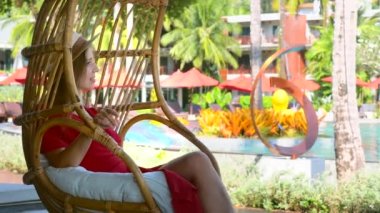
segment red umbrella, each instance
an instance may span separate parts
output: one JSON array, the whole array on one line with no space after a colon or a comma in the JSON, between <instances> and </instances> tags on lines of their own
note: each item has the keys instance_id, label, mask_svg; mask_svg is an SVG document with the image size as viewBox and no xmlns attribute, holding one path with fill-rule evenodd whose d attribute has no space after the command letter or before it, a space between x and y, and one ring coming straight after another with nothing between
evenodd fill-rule
<instances>
[{"instance_id":1,"label":"red umbrella","mask_svg":"<svg viewBox=\"0 0 380 213\"><path fill-rule=\"evenodd\" d=\"M218 86L225 89L227 89L236 90L244 92L251 92L252 90L252 83L253 83L251 78L241 74L239 77L229 80L225 81ZM263 76L262 79L262 90L265 92L271 92L275 90L276 89L272 87L271 88L269 79L267 77Z\"/></svg>"},{"instance_id":2,"label":"red umbrella","mask_svg":"<svg viewBox=\"0 0 380 213\"><path fill-rule=\"evenodd\" d=\"M252 79L243 75L239 75L239 77L229 80L227 80L223 82L218 86L225 89L227 89L236 90L246 92L250 92L252 89Z\"/></svg>"},{"instance_id":3,"label":"red umbrella","mask_svg":"<svg viewBox=\"0 0 380 213\"><path fill-rule=\"evenodd\" d=\"M294 84L301 89L310 91L314 91L319 89L320 87L320 85L316 83L316 82L312 80L307 80L302 78L298 78L296 79L290 79L289 81Z\"/></svg>"},{"instance_id":4,"label":"red umbrella","mask_svg":"<svg viewBox=\"0 0 380 213\"><path fill-rule=\"evenodd\" d=\"M99 81L101 80L97 80L94 87L97 89L103 88L105 87L139 87L136 82L133 86L131 86L131 83L133 82L125 78L128 78L127 74L124 72L119 73L115 72L111 74L107 73L106 73L102 82ZM125 82L125 86L124 84Z\"/></svg>"},{"instance_id":5,"label":"red umbrella","mask_svg":"<svg viewBox=\"0 0 380 213\"><path fill-rule=\"evenodd\" d=\"M378 88L380 84L380 77L370 82L368 86L369 87L373 89L378 89Z\"/></svg>"},{"instance_id":6,"label":"red umbrella","mask_svg":"<svg viewBox=\"0 0 380 213\"><path fill-rule=\"evenodd\" d=\"M172 87L183 88L189 88L207 86L214 86L218 84L218 81L206 75L201 73L198 69L194 68L193 68L188 71L184 73L180 74L181 75L176 82L172 82Z\"/></svg>"},{"instance_id":7,"label":"red umbrella","mask_svg":"<svg viewBox=\"0 0 380 213\"><path fill-rule=\"evenodd\" d=\"M12 74L2 81L0 81L0 85L4 85L19 84L24 84L25 82L27 70L26 66L21 68L17 69Z\"/></svg>"},{"instance_id":8,"label":"red umbrella","mask_svg":"<svg viewBox=\"0 0 380 213\"><path fill-rule=\"evenodd\" d=\"M365 87L369 87L369 84L368 83L363 81L357 77L356 80L356 85L359 86ZM322 81L331 83L332 81L332 76L327 77L323 78L322 77Z\"/></svg>"},{"instance_id":9,"label":"red umbrella","mask_svg":"<svg viewBox=\"0 0 380 213\"><path fill-rule=\"evenodd\" d=\"M166 87L171 88L176 87L178 86L176 86L178 82L182 77L183 74L179 69L173 73L167 78L165 80L161 81L161 85L162 87Z\"/></svg>"}]
</instances>

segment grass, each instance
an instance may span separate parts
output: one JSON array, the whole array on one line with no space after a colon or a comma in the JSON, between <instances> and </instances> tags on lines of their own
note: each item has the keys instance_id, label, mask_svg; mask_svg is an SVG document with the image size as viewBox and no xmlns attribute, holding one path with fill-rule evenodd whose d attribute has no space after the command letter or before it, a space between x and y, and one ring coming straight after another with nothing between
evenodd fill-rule
<instances>
[{"instance_id":1,"label":"grass","mask_svg":"<svg viewBox=\"0 0 380 213\"><path fill-rule=\"evenodd\" d=\"M21 136L15 135L5 134L1 132L0 133L1 148L0 151L0 170L8 170L14 172L21 173L25 173L27 170L26 164L23 153Z\"/></svg>"}]
</instances>

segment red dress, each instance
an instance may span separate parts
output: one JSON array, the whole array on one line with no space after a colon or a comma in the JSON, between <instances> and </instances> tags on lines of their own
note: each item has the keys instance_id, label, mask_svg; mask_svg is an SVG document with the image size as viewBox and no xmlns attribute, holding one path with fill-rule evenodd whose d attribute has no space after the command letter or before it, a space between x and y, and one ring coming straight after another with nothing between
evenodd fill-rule
<instances>
[{"instance_id":1,"label":"red dress","mask_svg":"<svg viewBox=\"0 0 380 213\"><path fill-rule=\"evenodd\" d=\"M189 182L181 176L171 171L164 169L162 169L166 177L169 189L172 199L172 205L175 213L193 213L202 212L201 204L197 193L197 189ZM97 172L112 172L119 173L130 172L123 161L98 142L92 142L89 149L80 165L90 171ZM50 152L60 148L66 148L72 143L79 134L78 130L63 126L54 126L47 130L42 140L41 149L42 154ZM116 132L110 128L104 130L120 145L122 141ZM154 168L140 168L143 173L146 172L160 170L159 166ZM95 116L97 112L93 107L86 109L91 116ZM80 120L79 116L73 115L74 119Z\"/></svg>"}]
</instances>

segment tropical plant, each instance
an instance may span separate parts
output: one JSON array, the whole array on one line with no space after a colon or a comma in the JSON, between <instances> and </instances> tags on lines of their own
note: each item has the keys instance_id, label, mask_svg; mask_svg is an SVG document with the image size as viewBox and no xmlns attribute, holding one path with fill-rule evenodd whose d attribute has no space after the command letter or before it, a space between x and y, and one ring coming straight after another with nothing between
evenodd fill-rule
<instances>
[{"instance_id":1,"label":"tropical plant","mask_svg":"<svg viewBox=\"0 0 380 213\"><path fill-rule=\"evenodd\" d=\"M201 109L199 115L197 119L201 130L201 132L199 133L206 135L218 135L220 131L222 122L220 114L223 111L216 111L209 109Z\"/></svg>"},{"instance_id":2,"label":"tropical plant","mask_svg":"<svg viewBox=\"0 0 380 213\"><path fill-rule=\"evenodd\" d=\"M223 90L222 90L218 87L214 87L214 88L206 93L197 93L192 95L192 103L198 105L203 109L210 107L213 104L217 104L220 108L225 109L232 99L232 95L231 92L227 92Z\"/></svg>"},{"instance_id":3,"label":"tropical plant","mask_svg":"<svg viewBox=\"0 0 380 213\"><path fill-rule=\"evenodd\" d=\"M239 103L243 109L248 109L250 106L250 95L242 95L241 97L240 95L239 102Z\"/></svg>"},{"instance_id":4,"label":"tropical plant","mask_svg":"<svg viewBox=\"0 0 380 213\"><path fill-rule=\"evenodd\" d=\"M375 14L369 17L364 17L364 9L361 7L358 11L358 31L356 61L357 59L356 68L356 73L359 78L366 81L370 79L371 76L376 76L380 69L380 26L376 25L380 18L380 14ZM306 53L306 58L308 62L308 72L312 74L315 80L321 85L320 89L314 92L316 97L326 97L324 98L315 99L314 101L317 106L322 106L328 104L331 100L332 91L331 84L320 80L325 77L331 76L333 67L332 60L333 36L334 30L334 23L332 19L325 27L316 27L320 33L320 37ZM369 100L371 95L370 93L359 87L357 92L360 98L358 101Z\"/></svg>"},{"instance_id":5,"label":"tropical plant","mask_svg":"<svg viewBox=\"0 0 380 213\"><path fill-rule=\"evenodd\" d=\"M7 15L2 18L3 22L0 28L1 29L10 24L16 24L11 33L10 41L13 45L12 56L14 57L19 54L22 48L31 44L32 37L33 33L34 25L38 12L37 12L41 6L44 0L37 0L19 1L15 0L13 1L8 1L7 8L3 11L7 11Z\"/></svg>"},{"instance_id":6,"label":"tropical plant","mask_svg":"<svg viewBox=\"0 0 380 213\"><path fill-rule=\"evenodd\" d=\"M364 16L364 10L358 10L358 29L357 50L357 72L362 73L364 79L368 79L372 76L380 75L380 26L377 24L380 23L380 12L376 13L369 17Z\"/></svg>"},{"instance_id":7,"label":"tropical plant","mask_svg":"<svg viewBox=\"0 0 380 213\"><path fill-rule=\"evenodd\" d=\"M272 96L264 96L263 99L263 108L266 109L272 108L273 104L272 106Z\"/></svg>"},{"instance_id":8,"label":"tropical plant","mask_svg":"<svg viewBox=\"0 0 380 213\"><path fill-rule=\"evenodd\" d=\"M175 60L179 61L182 69L187 63L191 63L195 67L210 72L210 66L214 65L218 69L225 68L229 65L235 68L239 67L236 58L236 57L241 55L241 51L239 43L233 38L228 36L227 32L237 32L237 25L234 26L223 21L222 17L224 9L228 6L223 2L222 3L214 1L203 1L186 8L180 18L173 21L174 29L163 35L161 39L161 45L166 46L172 45L170 50L170 54Z\"/></svg>"},{"instance_id":9,"label":"tropical plant","mask_svg":"<svg viewBox=\"0 0 380 213\"><path fill-rule=\"evenodd\" d=\"M313 100L314 104L319 106L323 105L328 102L331 102L331 94L332 92L331 87L331 83L322 82L322 78L329 76L331 76L332 70L332 55L333 39L333 35L334 27L331 21L327 26L323 27L316 27L320 33L320 38L314 42L312 46L306 53L306 58L308 62L307 70L313 77L320 86L321 86L319 90L314 91L315 97L330 97L328 100L321 98Z\"/></svg>"}]
</instances>

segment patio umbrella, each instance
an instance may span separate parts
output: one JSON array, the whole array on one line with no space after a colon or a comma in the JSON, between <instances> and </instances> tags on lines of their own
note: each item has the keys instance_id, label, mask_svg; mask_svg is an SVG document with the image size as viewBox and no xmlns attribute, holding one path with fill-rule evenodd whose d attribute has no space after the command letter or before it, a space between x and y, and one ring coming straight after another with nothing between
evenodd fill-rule
<instances>
[{"instance_id":1,"label":"patio umbrella","mask_svg":"<svg viewBox=\"0 0 380 213\"><path fill-rule=\"evenodd\" d=\"M24 84L25 82L27 70L26 66L21 68L17 69L12 74L2 81L0 81L0 85L4 85L19 84Z\"/></svg>"},{"instance_id":2,"label":"patio umbrella","mask_svg":"<svg viewBox=\"0 0 380 213\"><path fill-rule=\"evenodd\" d=\"M177 86L178 81L182 78L183 73L178 69L178 70L173 73L167 78L160 82L161 83L161 87L174 88L178 87Z\"/></svg>"},{"instance_id":3,"label":"patio umbrella","mask_svg":"<svg viewBox=\"0 0 380 213\"><path fill-rule=\"evenodd\" d=\"M202 73L197 69L193 68L188 71L183 73L178 70L174 73L166 80L161 83L163 83L162 87L181 88L191 88L189 96L190 98L193 91L191 90L195 87L212 86L218 85L216 84L220 83L216 80ZM192 107L190 107L190 114L192 114Z\"/></svg>"},{"instance_id":4,"label":"patio umbrella","mask_svg":"<svg viewBox=\"0 0 380 213\"><path fill-rule=\"evenodd\" d=\"M296 86L303 90L314 91L319 89L320 87L320 85L316 83L316 82L312 80L308 80L301 78L297 78L295 79L290 79L291 83L295 84Z\"/></svg>"},{"instance_id":5,"label":"patio umbrella","mask_svg":"<svg viewBox=\"0 0 380 213\"><path fill-rule=\"evenodd\" d=\"M366 82L365 82L357 77L356 80L356 85L358 86L365 87L369 87L369 84ZM333 79L332 80L332 76L328 76L330 77L326 77L321 79L322 81L331 83Z\"/></svg>"},{"instance_id":6,"label":"patio umbrella","mask_svg":"<svg viewBox=\"0 0 380 213\"><path fill-rule=\"evenodd\" d=\"M132 84L131 80L127 79L127 80L125 79L129 77L127 75L124 71L119 73L115 72L111 74L107 72L104 77L102 82L99 81L101 80L96 80L95 87L97 89L99 89L107 87L136 87L134 88L140 87L138 86L136 81L132 86Z\"/></svg>"},{"instance_id":7,"label":"patio umbrella","mask_svg":"<svg viewBox=\"0 0 380 213\"><path fill-rule=\"evenodd\" d=\"M251 92L252 90L252 80L251 78L241 74L239 77L229 80L223 82L218 86L225 89L227 89L236 90L244 92ZM275 90L275 88L271 87L270 84L269 78L268 78L264 76L262 78L262 90L265 92L271 92Z\"/></svg>"},{"instance_id":8,"label":"patio umbrella","mask_svg":"<svg viewBox=\"0 0 380 213\"><path fill-rule=\"evenodd\" d=\"M252 79L249 77L244 76L246 75L239 75L238 77L230 80L227 80L221 83L219 86L220 87L224 89L238 90L239 91L246 92L250 92L252 89Z\"/></svg>"},{"instance_id":9,"label":"patio umbrella","mask_svg":"<svg viewBox=\"0 0 380 213\"><path fill-rule=\"evenodd\" d=\"M193 68L188 71L184 73L183 72L178 80L179 81L173 82L173 87L184 88L190 88L208 86L214 86L220 83L216 80L202 73L197 69Z\"/></svg>"},{"instance_id":10,"label":"patio umbrella","mask_svg":"<svg viewBox=\"0 0 380 213\"><path fill-rule=\"evenodd\" d=\"M370 82L368 86L369 87L373 89L378 89L378 88L380 84L380 77Z\"/></svg>"}]
</instances>

